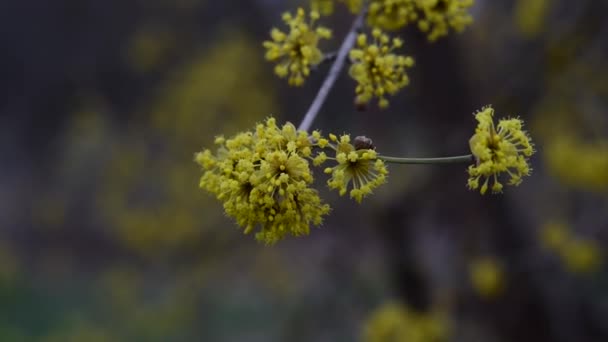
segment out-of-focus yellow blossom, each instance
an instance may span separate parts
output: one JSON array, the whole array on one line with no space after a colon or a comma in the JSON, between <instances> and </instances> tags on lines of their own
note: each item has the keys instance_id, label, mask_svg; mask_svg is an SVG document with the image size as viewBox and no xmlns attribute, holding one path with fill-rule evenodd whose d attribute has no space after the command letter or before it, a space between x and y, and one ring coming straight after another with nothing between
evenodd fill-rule
<instances>
[{"instance_id":1,"label":"out-of-focus yellow blossom","mask_svg":"<svg viewBox=\"0 0 608 342\"><path fill-rule=\"evenodd\" d=\"M223 202L226 214L234 219L248 233L258 226L262 227L255 235L257 240L272 244L283 238L288 234L299 236L309 234L311 224L317 225L321 224L323 216L329 213L330 208L327 204L323 204L316 190L309 187L313 180L307 157L311 157L313 144L310 140L307 132L299 131L290 123L278 127L274 118L269 118L262 124L258 124L254 131L241 133L229 139L218 137L215 142L219 147L214 155L209 149L198 153L195 158L205 171L199 185L204 189L216 195L217 199Z\"/></svg>"},{"instance_id":2,"label":"out-of-focus yellow blossom","mask_svg":"<svg viewBox=\"0 0 608 342\"><path fill-rule=\"evenodd\" d=\"M425 314L412 311L405 307L396 303L390 302L383 305L372 313L365 323L364 327L362 341L367 342L435 342L446 341L449 336L449 327L446 318L438 314L434 313Z\"/></svg>"},{"instance_id":3,"label":"out-of-focus yellow blossom","mask_svg":"<svg viewBox=\"0 0 608 342\"><path fill-rule=\"evenodd\" d=\"M205 246L218 246L234 239L232 234L211 229L222 224L224 215L213 208L214 199L198 191L185 191L200 174L188 159L185 151L196 151L200 146L202 137L214 136L219 131L236 131L251 124L252 116L251 107L255 106L262 113L275 112L276 98L263 74L263 59L259 54L259 44L248 38L246 32L231 29L222 33L215 43L195 52L172 70L154 91L156 95L136 111L150 119L114 134L106 133L99 146L112 158L95 158L101 174L97 203L102 224L112 228L110 232L120 246L140 257L163 260L173 255L183 253L194 256ZM88 145L92 134L90 130L75 130L85 137ZM82 139L65 146L82 148ZM68 158L69 169L74 170L74 158ZM91 127L104 127L103 121ZM87 149L87 155L99 155ZM234 101L234 94L239 94L239 101ZM147 175L145 181L140 176L143 172ZM263 115L253 119L261 120Z\"/></svg>"},{"instance_id":4,"label":"out-of-focus yellow blossom","mask_svg":"<svg viewBox=\"0 0 608 342\"><path fill-rule=\"evenodd\" d=\"M329 39L331 36L331 31L325 27L319 26L315 28L315 22L320 16L319 12L313 10L310 13L310 19L307 23L306 12L300 7L295 16L289 13L284 13L282 19L289 27L289 32L285 33L277 28L273 28L270 33L272 40L262 43L267 50L265 56L268 61L278 62L274 70L277 76L281 78L287 77L290 85L296 86L300 86L304 83L305 79L310 73L311 66L315 66L323 60L323 53L318 47L318 43L320 39Z\"/></svg>"},{"instance_id":5,"label":"out-of-focus yellow blossom","mask_svg":"<svg viewBox=\"0 0 608 342\"><path fill-rule=\"evenodd\" d=\"M568 239L559 250L559 254L567 271L574 273L589 273L597 270L601 263L602 258L599 245L594 240L577 237L579 238Z\"/></svg>"},{"instance_id":6,"label":"out-of-focus yellow blossom","mask_svg":"<svg viewBox=\"0 0 608 342\"><path fill-rule=\"evenodd\" d=\"M540 241L544 248L555 251L560 250L565 244L568 239L570 239L570 233L568 229L567 225L560 222L549 222L543 226L540 232Z\"/></svg>"},{"instance_id":7,"label":"out-of-focus yellow blossom","mask_svg":"<svg viewBox=\"0 0 608 342\"><path fill-rule=\"evenodd\" d=\"M518 0L515 5L514 10L514 18L516 26L523 35L531 38L536 36L541 32L545 25L545 20L551 7L551 0Z\"/></svg>"},{"instance_id":8,"label":"out-of-focus yellow blossom","mask_svg":"<svg viewBox=\"0 0 608 342\"><path fill-rule=\"evenodd\" d=\"M385 183L388 173L385 162L377 158L377 152L372 148L356 148L351 142L350 135L342 135L339 139L336 135L330 134L330 142L328 146L335 151L335 157L328 157L321 153L322 159L329 159L337 162L337 166L325 168L325 173L332 175L328 182L328 186L332 189L338 190L341 196L345 195L350 187L349 196L360 203L364 197L372 193L372 190ZM354 139L361 139L360 136Z\"/></svg>"},{"instance_id":9,"label":"out-of-focus yellow blossom","mask_svg":"<svg viewBox=\"0 0 608 342\"><path fill-rule=\"evenodd\" d=\"M372 42L368 41L368 37L364 34L360 34L357 39L357 48L350 50L350 58L352 62L349 72L350 75L358 84L356 88L356 104L361 105L366 104L375 97L378 98L378 103L380 108L386 108L389 103L385 96L387 95L394 95L399 90L409 84L409 79L406 73L406 69L411 67L415 64L413 58L409 56L404 56L393 53L394 49L401 47L404 43L398 38L391 39L379 29L372 30Z\"/></svg>"},{"instance_id":10,"label":"out-of-focus yellow blossom","mask_svg":"<svg viewBox=\"0 0 608 342\"><path fill-rule=\"evenodd\" d=\"M602 257L600 248L596 241L592 239L579 236L572 232L567 225L561 222L549 222L542 227L540 233L541 242L544 248L558 256L567 271L574 273L588 273L597 270L602 261Z\"/></svg>"},{"instance_id":11,"label":"out-of-focus yellow blossom","mask_svg":"<svg viewBox=\"0 0 608 342\"><path fill-rule=\"evenodd\" d=\"M567 185L586 190L595 192L608 190L608 140L600 140L593 142L585 142L573 137L563 135L552 138L546 145L544 157L545 162L548 166L549 171L561 181Z\"/></svg>"},{"instance_id":12,"label":"out-of-focus yellow blossom","mask_svg":"<svg viewBox=\"0 0 608 342\"><path fill-rule=\"evenodd\" d=\"M522 130L523 122L519 118L501 119L496 126L493 119L494 110L490 105L475 114L478 125L474 134L469 142L470 148L476 160L476 164L468 167L469 176L468 185L470 189L480 189L480 194L485 194L489 186L489 180L492 179L491 192L500 193L503 187L499 180L499 174L506 173L509 177L508 185L520 185L522 177L530 174L531 170L527 159L535 152L529 136L526 131ZM480 188L480 177L483 182Z\"/></svg>"},{"instance_id":13,"label":"out-of-focus yellow blossom","mask_svg":"<svg viewBox=\"0 0 608 342\"><path fill-rule=\"evenodd\" d=\"M468 11L473 4L475 0L417 0L418 5L423 14L421 19L418 22L418 26L421 31L426 32L429 40L434 41L443 36L446 36L451 28L458 32L462 32L466 27L472 23L472 17Z\"/></svg>"},{"instance_id":14,"label":"out-of-focus yellow blossom","mask_svg":"<svg viewBox=\"0 0 608 342\"><path fill-rule=\"evenodd\" d=\"M501 294L504 288L505 282L505 275L502 267L498 261L490 257L484 257L473 261L470 265L469 270L471 283L475 291L481 296L487 298L491 298Z\"/></svg>"}]
</instances>

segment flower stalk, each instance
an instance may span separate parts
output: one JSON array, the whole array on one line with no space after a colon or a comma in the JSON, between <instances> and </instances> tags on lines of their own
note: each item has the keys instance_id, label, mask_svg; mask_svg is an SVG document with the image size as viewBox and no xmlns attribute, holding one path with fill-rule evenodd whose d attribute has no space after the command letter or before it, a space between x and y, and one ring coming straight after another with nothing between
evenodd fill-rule
<instances>
[{"instance_id":1,"label":"flower stalk","mask_svg":"<svg viewBox=\"0 0 608 342\"><path fill-rule=\"evenodd\" d=\"M474 158L472 154L467 155L453 156L447 157L425 158L409 158L393 157L389 156L379 155L377 158L389 163L400 164L444 164L461 163L465 163L474 162Z\"/></svg>"}]
</instances>

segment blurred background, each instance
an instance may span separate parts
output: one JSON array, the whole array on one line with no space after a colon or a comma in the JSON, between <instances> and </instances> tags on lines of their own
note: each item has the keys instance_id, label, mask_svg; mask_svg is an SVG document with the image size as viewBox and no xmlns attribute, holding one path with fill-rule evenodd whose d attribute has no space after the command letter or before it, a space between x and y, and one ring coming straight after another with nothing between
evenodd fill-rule
<instances>
[{"instance_id":1,"label":"blurred background","mask_svg":"<svg viewBox=\"0 0 608 342\"><path fill-rule=\"evenodd\" d=\"M361 205L326 191L320 178L321 193L334 209L323 226L305 238L289 238L270 248L256 242L222 214L221 204L197 187L201 171L193 161L194 153L212 145L214 136L246 130L269 115L297 124L315 95L329 66L323 66L300 88L290 88L273 74L273 65L264 61L263 42L284 11L310 5L307 1L103 0L9 1L0 2L0 304L0 341L573 341L608 341L608 272L604 252L608 242L608 2L603 0L477 0L472 10L474 22L463 34L452 34L432 44L412 26L396 33L406 41L403 51L416 59L409 86L392 98L389 110L358 111L353 107L354 83L343 73L313 127L321 131L369 136L381 154L400 156L442 156L466 153L475 122L471 113L491 103L499 116L521 116L539 150L532 160L534 172L519 188L506 187L504 195L481 195L466 189L466 165L432 166L390 165L390 181ZM327 51L336 50L354 18L339 2L333 15L320 21L334 30L334 38L322 47Z\"/></svg>"}]
</instances>

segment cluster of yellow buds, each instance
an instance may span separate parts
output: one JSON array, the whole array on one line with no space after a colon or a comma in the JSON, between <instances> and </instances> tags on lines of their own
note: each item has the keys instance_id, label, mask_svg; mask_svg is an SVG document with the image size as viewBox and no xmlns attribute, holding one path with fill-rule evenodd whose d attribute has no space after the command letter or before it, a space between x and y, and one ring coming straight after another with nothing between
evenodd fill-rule
<instances>
[{"instance_id":1,"label":"cluster of yellow buds","mask_svg":"<svg viewBox=\"0 0 608 342\"><path fill-rule=\"evenodd\" d=\"M338 190L341 196L346 194L350 188L349 196L360 203L364 197L372 193L373 189L385 183L388 171L383 160L377 158L377 154L373 146L365 145L364 141L368 138L362 137L356 137L354 141L355 145L351 144L351 136L346 134L339 137L331 133L329 136L331 142L328 146L335 151L335 157L322 157L334 160L337 164L333 167L327 167L324 171L332 176L328 182L329 188Z\"/></svg>"},{"instance_id":2,"label":"cluster of yellow buds","mask_svg":"<svg viewBox=\"0 0 608 342\"><path fill-rule=\"evenodd\" d=\"M412 57L395 54L394 49L402 47L403 41L398 38L391 39L379 29L373 29L370 42L366 34L360 34L357 39L357 48L350 50L350 57L352 64L349 71L350 75L358 84L355 90L357 96L355 101L357 105L362 105L366 104L374 97L378 98L378 104L380 108L386 108L390 104L385 95L394 95L399 90L409 84L409 80L406 70L414 65L414 61Z\"/></svg>"},{"instance_id":3,"label":"cluster of yellow buds","mask_svg":"<svg viewBox=\"0 0 608 342\"><path fill-rule=\"evenodd\" d=\"M317 166L334 161L336 165L325 170L333 176L328 182L329 187L338 190L342 196L351 188L350 196L359 202L376 187L384 183L388 172L382 161L378 159L372 146L352 146L349 135L344 135L338 140L332 133L325 139L318 130L309 134L304 131L297 131L294 125L288 122L280 128L273 117L258 125L254 130L240 133L229 139L218 137L214 142L219 146L214 154L209 148L196 154L195 159L204 171L200 181L200 187L214 194L223 204L226 214L234 219L248 233L259 227L254 238L271 245L289 234L294 236L309 235L311 225L319 225L330 210L330 206L322 202L317 190L312 187L313 179L311 164ZM328 156L322 151L326 148L336 151L335 157Z\"/></svg>"},{"instance_id":4,"label":"cluster of yellow buds","mask_svg":"<svg viewBox=\"0 0 608 342\"><path fill-rule=\"evenodd\" d=\"M323 59L323 54L318 45L320 39L329 39L331 36L331 31L325 27L319 26L315 28L315 23L320 17L319 11L310 11L310 21L307 23L306 12L300 7L295 16L289 13L284 13L282 19L289 27L289 31L286 33L276 28L271 29L271 41L265 41L263 44L267 50L266 55L266 60L278 62L274 70L277 76L281 78L287 77L290 85L297 86L301 86L309 75L312 67L320 63Z\"/></svg>"},{"instance_id":5,"label":"cluster of yellow buds","mask_svg":"<svg viewBox=\"0 0 608 342\"><path fill-rule=\"evenodd\" d=\"M428 40L433 41L448 34L450 28L457 32L462 32L466 27L472 23L472 17L467 10L474 4L474 0L418 0L417 2L420 9L424 15L418 21L418 26L420 30L426 33Z\"/></svg>"},{"instance_id":6,"label":"cluster of yellow buds","mask_svg":"<svg viewBox=\"0 0 608 342\"><path fill-rule=\"evenodd\" d=\"M368 24L373 27L376 27L387 30L397 30L417 20L419 16L415 0L371 0L369 7L369 12L367 18Z\"/></svg>"},{"instance_id":7,"label":"cluster of yellow buds","mask_svg":"<svg viewBox=\"0 0 608 342\"><path fill-rule=\"evenodd\" d=\"M297 236L310 234L310 225L319 225L330 210L330 206L322 201L313 185L314 179L311 166L320 167L327 163L332 164L325 167L324 172L330 176L327 184L330 189L338 191L341 196L348 194L359 203L387 180L388 172L385 162L406 163L419 163L426 158L397 158L378 155L370 139L360 136L353 138L348 134L323 136L319 131L308 132L296 129L292 123L286 123L280 128L273 117L258 125L254 130L240 133L229 139L220 136L214 140L218 147L215 152L206 149L196 154L195 159L204 171L200 181L200 187L214 194L223 204L226 214L234 219L248 233L259 227L255 235L256 239L271 244L289 235ZM519 119L504 119L494 126L492 108L487 106L476 114L478 125L470 143L472 155L442 158L427 158L430 163L449 160L468 161L474 156L477 162L468 168L469 177L468 186L472 189L480 188L481 195L490 187L493 193L500 192L503 187L498 178L502 172L510 176L509 185L517 185L522 181L522 177L530 173L528 159L534 152L533 146Z\"/></svg>"},{"instance_id":8,"label":"cluster of yellow buds","mask_svg":"<svg viewBox=\"0 0 608 342\"><path fill-rule=\"evenodd\" d=\"M468 168L469 177L468 186L472 189L480 189L480 193L485 194L489 186L493 193L502 192L503 186L499 179L499 175L505 172L509 177L508 185L520 185L523 176L527 176L532 172L529 163L529 157L535 152L534 147L527 132L522 129L523 123L519 118L501 119L496 126L493 119L494 109L488 105L474 115L478 123L475 133L469 142L472 154L476 159L476 163ZM489 185L490 179L493 184ZM480 188L480 179L482 182Z\"/></svg>"},{"instance_id":9,"label":"cluster of yellow buds","mask_svg":"<svg viewBox=\"0 0 608 342\"><path fill-rule=\"evenodd\" d=\"M420 30L426 33L429 40L434 41L443 36L446 36L451 28L458 32L462 31L472 22L472 18L468 11L473 4L475 0L372 0L369 7L368 22L371 26L375 26L387 30L396 30L416 21Z\"/></svg>"},{"instance_id":10,"label":"cluster of yellow buds","mask_svg":"<svg viewBox=\"0 0 608 342\"><path fill-rule=\"evenodd\" d=\"M385 95L393 95L410 83L406 70L414 65L414 58L394 53L394 49L400 48L403 44L402 40L397 38L391 39L380 30L397 30L411 23L417 23L419 29L427 34L428 40L433 41L448 34L450 28L459 32L472 22L472 18L468 11L475 0L372 0L367 3L362 0L340 0L354 13L361 12L361 16L367 12L367 22L371 28L371 39L365 34L360 34L349 54L352 65L349 71L350 76L357 82L355 104L362 108L373 99L377 97L379 108L387 108L389 103ZM300 7L294 15L287 13L283 14L283 20L290 30L285 32L273 27L270 33L271 39L262 43L266 49L266 59L277 63L273 71L281 78L287 78L290 86L301 86L310 74L311 68L321 63L325 56L318 46L319 40L331 38L331 31L323 26L315 27L315 22L322 15L331 14L334 10L335 0L311 0L310 20L307 22L307 13Z\"/></svg>"}]
</instances>

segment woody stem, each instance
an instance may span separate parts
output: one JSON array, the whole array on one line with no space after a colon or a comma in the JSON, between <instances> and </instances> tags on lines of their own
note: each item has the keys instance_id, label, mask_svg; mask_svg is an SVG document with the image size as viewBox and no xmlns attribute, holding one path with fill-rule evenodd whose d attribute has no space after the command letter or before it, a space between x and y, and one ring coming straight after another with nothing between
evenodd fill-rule
<instances>
[{"instance_id":1,"label":"woody stem","mask_svg":"<svg viewBox=\"0 0 608 342\"><path fill-rule=\"evenodd\" d=\"M297 130L308 131L319 112L343 68L350 51L354 45L358 32L363 25L365 14L368 10L364 7L353 23L351 28L344 40L326 77L321 87L299 126Z\"/></svg>"}]
</instances>

